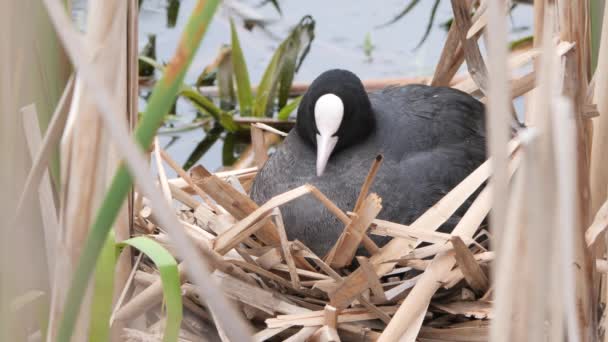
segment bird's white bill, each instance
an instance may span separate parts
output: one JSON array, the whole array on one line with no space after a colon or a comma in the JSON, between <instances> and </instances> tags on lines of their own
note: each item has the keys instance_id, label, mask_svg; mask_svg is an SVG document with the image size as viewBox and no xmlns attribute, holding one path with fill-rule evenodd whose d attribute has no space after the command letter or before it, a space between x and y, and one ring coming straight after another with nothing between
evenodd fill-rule
<instances>
[{"instance_id":1,"label":"bird's white bill","mask_svg":"<svg viewBox=\"0 0 608 342\"><path fill-rule=\"evenodd\" d=\"M339 138L333 135L339 130L344 114L344 106L342 100L334 94L328 93L319 97L315 104L315 121L318 132L316 136L317 144L317 162L316 164L317 176L322 176L332 152Z\"/></svg>"},{"instance_id":2,"label":"bird's white bill","mask_svg":"<svg viewBox=\"0 0 608 342\"><path fill-rule=\"evenodd\" d=\"M317 157L316 166L317 176L320 177L323 173L325 169L332 152L336 145L338 140L337 136L322 135L316 134L317 148Z\"/></svg>"}]
</instances>

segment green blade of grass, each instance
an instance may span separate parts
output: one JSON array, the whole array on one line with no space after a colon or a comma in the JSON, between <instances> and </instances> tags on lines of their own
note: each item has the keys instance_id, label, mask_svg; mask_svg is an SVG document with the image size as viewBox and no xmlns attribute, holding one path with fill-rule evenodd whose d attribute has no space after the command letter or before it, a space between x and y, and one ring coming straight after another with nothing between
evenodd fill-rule
<instances>
[{"instance_id":1,"label":"green blade of grass","mask_svg":"<svg viewBox=\"0 0 608 342\"><path fill-rule=\"evenodd\" d=\"M418 49L425 42L429 35L433 25L436 17L436 13L440 3L440 0L435 0L435 2L431 10L430 18L427 24L424 35L423 36L420 41L414 49Z\"/></svg>"},{"instance_id":2,"label":"green blade of grass","mask_svg":"<svg viewBox=\"0 0 608 342\"><path fill-rule=\"evenodd\" d=\"M184 85L180 91L179 95L187 99L202 113L206 113L212 116L212 117L219 122L222 110L216 106L212 101L195 90L191 87Z\"/></svg>"},{"instance_id":3,"label":"green blade of grass","mask_svg":"<svg viewBox=\"0 0 608 342\"><path fill-rule=\"evenodd\" d=\"M192 87L184 84L179 91L179 96L182 96L191 102L196 109L201 113L210 115L222 125L227 130L232 132L238 130L238 125L233 120L231 115L223 111L210 100L201 94ZM165 68L149 57L143 56L139 56L139 60L152 66L159 70L164 72Z\"/></svg>"},{"instance_id":4,"label":"green blade of grass","mask_svg":"<svg viewBox=\"0 0 608 342\"><path fill-rule=\"evenodd\" d=\"M412 0L399 14L389 21L383 24L376 26L377 28L382 27L384 27L392 24L398 21L399 20L408 13L417 5L420 0Z\"/></svg>"},{"instance_id":5,"label":"green blade of grass","mask_svg":"<svg viewBox=\"0 0 608 342\"><path fill-rule=\"evenodd\" d=\"M278 105L279 109L283 108L287 103L295 74L301 65L303 60L308 53L314 36L315 21L309 16L304 16L291 32L286 40L281 44L285 46L282 58L279 83L278 100Z\"/></svg>"},{"instance_id":6,"label":"green blade of grass","mask_svg":"<svg viewBox=\"0 0 608 342\"><path fill-rule=\"evenodd\" d=\"M589 10L590 32L591 64L591 73L592 75L595 71L598 63L599 51L601 39L602 24L603 16L608 14L603 12L604 6L604 1L589 1Z\"/></svg>"},{"instance_id":7,"label":"green blade of grass","mask_svg":"<svg viewBox=\"0 0 608 342\"><path fill-rule=\"evenodd\" d=\"M309 50L311 43L314 38L314 29L315 23L311 16L304 16L294 28L283 42L279 46L275 52L265 71L261 81L258 86L253 109L253 116L261 117L272 112L276 97L278 96L279 109L286 105L295 73L301 65Z\"/></svg>"},{"instance_id":8,"label":"green blade of grass","mask_svg":"<svg viewBox=\"0 0 608 342\"><path fill-rule=\"evenodd\" d=\"M230 110L234 109L234 105L236 102L236 98L235 91L232 53L230 48L224 48L228 51L217 67L216 76L217 83L219 91L220 104L220 108L224 110Z\"/></svg>"},{"instance_id":9,"label":"green blade of grass","mask_svg":"<svg viewBox=\"0 0 608 342\"><path fill-rule=\"evenodd\" d=\"M150 34L148 37L148 41L142 50L140 56L146 57L150 60L154 61L156 58L156 35ZM141 58L138 64L138 75L146 77L152 76L154 75L154 71L155 65L148 63L141 63Z\"/></svg>"},{"instance_id":10,"label":"green blade of grass","mask_svg":"<svg viewBox=\"0 0 608 342\"><path fill-rule=\"evenodd\" d=\"M208 113L217 121L227 130L232 132L236 131L240 128L234 121L231 115L223 111L219 108L210 100L201 94L197 91L188 86L184 86L180 91L180 95L184 97L190 101L201 113Z\"/></svg>"},{"instance_id":11,"label":"green blade of grass","mask_svg":"<svg viewBox=\"0 0 608 342\"><path fill-rule=\"evenodd\" d=\"M279 79L279 109L283 108L287 103L295 74L302 64L302 62L310 50L310 46L314 38L315 21L308 15L303 17L282 44L284 49L281 63L281 67Z\"/></svg>"},{"instance_id":12,"label":"green blade of grass","mask_svg":"<svg viewBox=\"0 0 608 342\"><path fill-rule=\"evenodd\" d=\"M283 108L287 102L292 83L294 78L298 56L302 41L301 36L303 29L301 20L300 22L292 31L285 41L281 44L284 50L283 53L280 73L279 77L278 100L278 107Z\"/></svg>"},{"instance_id":13,"label":"green blade of grass","mask_svg":"<svg viewBox=\"0 0 608 342\"><path fill-rule=\"evenodd\" d=\"M169 0L168 3L166 17L167 15L167 27L170 28L174 28L176 24L179 12L181 0Z\"/></svg>"},{"instance_id":14,"label":"green blade of grass","mask_svg":"<svg viewBox=\"0 0 608 342\"><path fill-rule=\"evenodd\" d=\"M89 336L89 341L94 342L103 342L109 340L110 325L109 324L112 308L115 268L117 257L115 249L116 245L113 231L110 231L97 262L95 270L94 292L93 297Z\"/></svg>"},{"instance_id":15,"label":"green blade of grass","mask_svg":"<svg viewBox=\"0 0 608 342\"><path fill-rule=\"evenodd\" d=\"M215 143L219 138L221 134L224 130L220 125L215 125L205 136L205 137L196 147L191 153L182 167L184 170L188 170L203 157L203 156Z\"/></svg>"},{"instance_id":16,"label":"green blade of grass","mask_svg":"<svg viewBox=\"0 0 608 342\"><path fill-rule=\"evenodd\" d=\"M260 3L259 7L261 7L267 4L267 3L271 3L272 5L279 14L280 15L282 16L282 11L277 0L266 0L261 3Z\"/></svg>"},{"instance_id":17,"label":"green blade of grass","mask_svg":"<svg viewBox=\"0 0 608 342\"><path fill-rule=\"evenodd\" d=\"M304 60L310 51L315 35L314 31L316 23L313 18L309 14L301 19L300 23L302 34L300 35L301 43L304 47L301 51L296 67L295 72L297 72L301 66Z\"/></svg>"},{"instance_id":18,"label":"green blade of grass","mask_svg":"<svg viewBox=\"0 0 608 342\"><path fill-rule=\"evenodd\" d=\"M143 55L139 55L138 57L139 61L149 65L160 71L164 71L164 67L161 65L154 59L150 57Z\"/></svg>"},{"instance_id":19,"label":"green blade of grass","mask_svg":"<svg viewBox=\"0 0 608 342\"><path fill-rule=\"evenodd\" d=\"M126 246L131 246L139 250L152 260L157 267L159 271L161 279L166 310L166 320L165 331L163 339L164 342L172 342L178 340L179 332L183 314L181 293L180 286L180 279L176 261L168 251L154 240L143 236L132 238L117 244L117 247L122 249Z\"/></svg>"},{"instance_id":20,"label":"green blade of grass","mask_svg":"<svg viewBox=\"0 0 608 342\"><path fill-rule=\"evenodd\" d=\"M268 111L269 107L273 102L275 90L280 68L280 64L284 50L284 45L281 45L275 52L263 75L262 79L257 88L257 92L253 108L253 116L258 117L264 116Z\"/></svg>"},{"instance_id":21,"label":"green blade of grass","mask_svg":"<svg viewBox=\"0 0 608 342\"><path fill-rule=\"evenodd\" d=\"M280 73L279 87L278 94L278 107L283 108L286 104L288 100L291 87L295 74L295 69L297 61L299 46L299 41L295 39L291 41L287 42L285 52L283 57L284 61Z\"/></svg>"},{"instance_id":22,"label":"green blade of grass","mask_svg":"<svg viewBox=\"0 0 608 342\"><path fill-rule=\"evenodd\" d=\"M191 15L178 46L178 51L173 59L154 88L144 115L135 132L135 136L142 149L147 150L151 143L166 114L174 101L181 86L187 70L214 14L219 4L219 0L200 1ZM96 216L87 239L68 292L62 320L59 327L57 341L66 342L71 340L75 324L88 283L108 233L114 223L119 212L133 184L133 180L127 168L123 164L114 176L109 189Z\"/></svg>"},{"instance_id":23,"label":"green blade of grass","mask_svg":"<svg viewBox=\"0 0 608 342\"><path fill-rule=\"evenodd\" d=\"M224 166L232 166L237 159L235 155L236 141L237 136L233 133L227 133L224 140L224 143L222 147L222 162Z\"/></svg>"},{"instance_id":24,"label":"green blade of grass","mask_svg":"<svg viewBox=\"0 0 608 342\"><path fill-rule=\"evenodd\" d=\"M509 43L509 50L512 51L524 47L528 45L532 45L533 41L533 36L530 35L513 41Z\"/></svg>"},{"instance_id":25,"label":"green blade of grass","mask_svg":"<svg viewBox=\"0 0 608 342\"><path fill-rule=\"evenodd\" d=\"M302 98L302 96L298 96L298 97L294 99L283 107L280 111L277 117L281 120L287 120L292 112L298 107L300 102Z\"/></svg>"},{"instance_id":26,"label":"green blade of grass","mask_svg":"<svg viewBox=\"0 0 608 342\"><path fill-rule=\"evenodd\" d=\"M233 20L230 20L231 33L232 55L232 64L236 81L237 93L241 115L246 117L250 113L253 102L253 98L249 76L244 56Z\"/></svg>"}]
</instances>

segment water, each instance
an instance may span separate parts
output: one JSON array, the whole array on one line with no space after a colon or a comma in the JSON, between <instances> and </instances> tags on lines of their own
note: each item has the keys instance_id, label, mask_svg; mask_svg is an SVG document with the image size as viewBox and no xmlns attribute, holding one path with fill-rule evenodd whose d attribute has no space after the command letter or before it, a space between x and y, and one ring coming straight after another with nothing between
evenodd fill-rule
<instances>
[{"instance_id":1,"label":"water","mask_svg":"<svg viewBox=\"0 0 608 342\"><path fill-rule=\"evenodd\" d=\"M342 68L351 70L364 79L373 79L431 75L438 61L447 33L440 25L452 17L450 1L442 0L438 8L434 24L426 41L419 49L415 49L423 35L429 20L433 1L421 1L409 14L390 26L377 28L399 13L409 1L397 0L374 1L358 0L311 0L303 1L287 0L279 1L283 14L282 18L270 4L257 9L260 0L245 0L240 2L253 8L259 15L272 22L265 30L258 28L248 31L241 25L237 25L242 46L250 73L252 83L257 84L273 52L292 26L296 24L304 15L312 15L316 22L315 37L311 50L295 78L295 82L309 82L322 72L331 68ZM140 24L139 28L140 48L146 43L148 34L156 34L157 60L166 62L170 59L196 0L181 0L181 6L175 27L167 29L166 0L144 0L140 13ZM230 42L229 18L232 12L221 6L210 27L186 77L186 82L193 83L204 67L214 60L221 46ZM184 163L196 145L201 141L205 133L201 128L191 131L160 137L161 144L165 146L172 142L167 149L179 163ZM510 39L517 39L531 34L532 6L519 5L512 13ZM222 142L220 138L198 162L213 170L222 167ZM190 122L195 116L194 110L184 102L178 101L177 110L181 122ZM372 45L371 58L365 54L364 43L368 35ZM84 0L75 0L74 8L77 14L84 11ZM143 100L139 103L141 112L146 107Z\"/></svg>"}]
</instances>

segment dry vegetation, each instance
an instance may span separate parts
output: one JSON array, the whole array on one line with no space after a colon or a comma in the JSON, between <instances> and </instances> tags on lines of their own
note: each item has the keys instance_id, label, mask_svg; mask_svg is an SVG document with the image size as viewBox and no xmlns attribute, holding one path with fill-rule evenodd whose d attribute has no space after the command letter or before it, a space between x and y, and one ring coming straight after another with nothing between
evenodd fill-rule
<instances>
[{"instance_id":1,"label":"dry vegetation","mask_svg":"<svg viewBox=\"0 0 608 342\"><path fill-rule=\"evenodd\" d=\"M341 210L312 185L303 184L259 206L246 196L258 168L265 162L269 145L283 135L270 120L251 119L252 149L233 170L211 173L200 164L185 172L157 143L149 150L159 171L154 178L147 174L141 153L97 151L109 141L101 127L111 127L108 114L135 113L133 78L94 80L101 70L113 69L117 63L88 64L88 55L72 57L88 72L87 81L70 81L46 136L29 138L35 162L27 184L40 183L49 268L53 279L52 319L58 319L83 242L119 156L125 158L135 171L136 192L115 226L118 241L133 236L146 236L162 244L178 261L184 311L179 338L184 341L217 340L245 340L332 341L344 340L415 341L587 341L608 340L605 331L608 265L606 261L608 120L608 12L606 8L597 69L591 72L589 1L534 1L535 27L534 43L508 52L505 7L500 1L481 1L471 18L471 1L452 0L454 19L434 75L427 82L433 85L449 85L480 97L487 106L490 159L409 226L377 219L383 200L369 190L382 159L379 155L369 172L352 213ZM135 341L161 341L166 322L161 278L153 262L145 256L124 254L118 267L111 320L113 334ZM344 231L327 256L316 256L301 242L287 240L280 206L301 196L314 196L344 223ZM59 203L60 219L53 217L55 205L48 176L42 177L50 146L57 143L70 99L73 112L90 105L91 116L70 123L62 139L64 187ZM108 33L102 20L87 33L87 39L103 39L108 35L134 46L133 9L109 0L97 13L122 14L125 26ZM435 232L467 198L487 183L452 233ZM514 98L526 97L525 127L511 134ZM136 148L119 129L111 140L128 150ZM368 234L394 237L385 247L377 247ZM83 84L99 86L104 94L91 95L79 89ZM23 110L29 127L36 126L31 106ZM134 62L134 51L125 47L122 61ZM360 244L370 253L369 258L354 255ZM164 167L172 168L180 177L168 180ZM478 40L486 39L487 57L482 56ZM81 318L79 338L86 338L86 324ZM109 98L119 99L103 109L99 102ZM491 230L479 226L489 214ZM135 65L120 63L123 75ZM469 73L456 75L463 62ZM81 308L82 314L90 311L89 303ZM54 244L60 230L60 247ZM58 324L51 319L51 332ZM347 267L356 259L358 267Z\"/></svg>"}]
</instances>

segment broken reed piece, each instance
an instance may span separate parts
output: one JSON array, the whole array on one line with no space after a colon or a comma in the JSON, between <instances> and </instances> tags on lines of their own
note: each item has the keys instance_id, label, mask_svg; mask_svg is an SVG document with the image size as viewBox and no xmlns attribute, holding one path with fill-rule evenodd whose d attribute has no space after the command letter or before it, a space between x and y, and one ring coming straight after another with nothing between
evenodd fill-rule
<instances>
[{"instance_id":1,"label":"broken reed piece","mask_svg":"<svg viewBox=\"0 0 608 342\"><path fill-rule=\"evenodd\" d=\"M279 315L273 318L270 318L265 321L269 328L289 327L293 326L316 327L324 325L325 321L325 310L318 311L311 311L299 314ZM337 324L341 329L343 323L355 322L376 319L375 314L371 313L365 308L352 308L341 310L337 318ZM397 310L397 306L384 306L378 308L384 313L388 315L394 314Z\"/></svg>"},{"instance_id":2,"label":"broken reed piece","mask_svg":"<svg viewBox=\"0 0 608 342\"><path fill-rule=\"evenodd\" d=\"M295 289L300 289L300 280L297 272L295 263L292 255L290 242L288 241L286 232L281 213L278 208L273 208L273 215L275 223L280 240L281 245L281 249L283 253L283 257L288 267L291 280L292 284Z\"/></svg>"},{"instance_id":3,"label":"broken reed piece","mask_svg":"<svg viewBox=\"0 0 608 342\"><path fill-rule=\"evenodd\" d=\"M253 148L255 165L260 169L264 164L268 158L267 148L264 140L264 131L255 125L251 125L250 128L251 136L251 140Z\"/></svg>"},{"instance_id":4,"label":"broken reed piece","mask_svg":"<svg viewBox=\"0 0 608 342\"><path fill-rule=\"evenodd\" d=\"M388 325L391 319L389 315L381 310L381 309L373 304L362 295L357 296L357 301L366 308L368 309L368 311L374 315L384 323Z\"/></svg>"},{"instance_id":5,"label":"broken reed piece","mask_svg":"<svg viewBox=\"0 0 608 342\"><path fill-rule=\"evenodd\" d=\"M588 248L592 245L600 234L608 227L608 201L606 201L600 208L597 212L594 219L592 223L585 233L585 238Z\"/></svg>"},{"instance_id":6,"label":"broken reed piece","mask_svg":"<svg viewBox=\"0 0 608 342\"><path fill-rule=\"evenodd\" d=\"M366 198L367 194L383 160L383 155L377 155L372 164L360 191L355 207L355 212L361 205L362 201ZM350 219L330 200L319 191L313 191L313 195L314 195L347 226L350 224ZM380 249L370 237L364 234L362 238L362 243L366 250L373 256ZM336 246L334 246L325 259L326 260L333 260ZM337 245L340 239L338 239Z\"/></svg>"},{"instance_id":7,"label":"broken reed piece","mask_svg":"<svg viewBox=\"0 0 608 342\"><path fill-rule=\"evenodd\" d=\"M328 277L332 278L335 281L340 282L342 281L342 277L326 263L319 257L315 254L306 246L302 242L295 240L292 244L292 250L294 251L294 255L299 255L299 256L311 259L320 269L326 273Z\"/></svg>"},{"instance_id":8,"label":"broken reed piece","mask_svg":"<svg viewBox=\"0 0 608 342\"><path fill-rule=\"evenodd\" d=\"M230 250L236 247L250 237L250 236L255 234L270 222L270 215L266 214L255 222L246 221L244 220L240 221L231 228L217 236L214 240L213 245L214 250L221 255L225 255Z\"/></svg>"},{"instance_id":9,"label":"broken reed piece","mask_svg":"<svg viewBox=\"0 0 608 342\"><path fill-rule=\"evenodd\" d=\"M258 128L262 130L276 134L282 137L286 137L289 135L288 134L273 127L268 125L261 122L255 122L257 123L252 123L251 126Z\"/></svg>"},{"instance_id":10,"label":"broken reed piece","mask_svg":"<svg viewBox=\"0 0 608 342\"><path fill-rule=\"evenodd\" d=\"M325 325L320 328L311 336L306 340L312 342L339 342L341 341L336 329Z\"/></svg>"},{"instance_id":11,"label":"broken reed piece","mask_svg":"<svg viewBox=\"0 0 608 342\"><path fill-rule=\"evenodd\" d=\"M335 289L337 285L341 284L344 280L341 276L303 244L297 240L293 242L294 249L299 255L310 259L333 280L333 285L326 281L324 281L325 285L328 289ZM388 324L390 320L390 316L385 313L366 299L361 295L357 296L357 300L373 314L379 319ZM368 280L371 282L375 282L379 284L378 277L374 275L373 277ZM316 280L314 287L321 288L320 282ZM381 301L385 297L383 294L378 296ZM330 292L328 290L324 292Z\"/></svg>"},{"instance_id":12,"label":"broken reed piece","mask_svg":"<svg viewBox=\"0 0 608 342\"><path fill-rule=\"evenodd\" d=\"M272 198L259 208L253 201L243 203L247 205L252 205L251 208L255 207L249 214L243 217L236 217L240 220L229 229L218 236L214 241L214 249L221 254L227 253L230 249L238 244L235 239L251 226L259 222L263 218L268 216L273 209L292 200L311 192L311 185L304 185ZM236 215L232 213L242 214L244 208L235 202L229 202L231 198L224 198L221 196L215 196L225 202L224 206L220 201L217 202L234 216ZM259 227L255 235L258 236L262 229L268 229L268 227L274 230L272 243L264 242L270 246L276 246L280 245L280 238L275 226L272 222L268 222L263 226ZM239 196L245 196L227 184L217 183L213 185L219 185L223 187L228 187ZM220 180L216 178L212 181L216 182Z\"/></svg>"},{"instance_id":13,"label":"broken reed piece","mask_svg":"<svg viewBox=\"0 0 608 342\"><path fill-rule=\"evenodd\" d=\"M386 295L383 288L378 276L367 258L363 256L358 256L357 260L361 268L366 275L368 280L371 291L374 296L377 300L382 301L386 301Z\"/></svg>"},{"instance_id":14,"label":"broken reed piece","mask_svg":"<svg viewBox=\"0 0 608 342\"><path fill-rule=\"evenodd\" d=\"M482 32L486 25L488 20L487 16L485 12L487 8L487 3L484 1L475 12L475 15L478 17L472 19L472 23L466 35L466 39L470 39L474 36Z\"/></svg>"},{"instance_id":15,"label":"broken reed piece","mask_svg":"<svg viewBox=\"0 0 608 342\"><path fill-rule=\"evenodd\" d=\"M196 210L200 205L200 203L194 199L191 195L184 191L180 188L170 183L168 183L171 193L172 197L181 203L185 205L191 209Z\"/></svg>"},{"instance_id":16,"label":"broken reed piece","mask_svg":"<svg viewBox=\"0 0 608 342\"><path fill-rule=\"evenodd\" d=\"M160 187L165 198L169 206L171 206L173 201L172 194L168 182L165 170L162 164L159 141L158 137L155 137L153 144L153 152L158 174L159 184L160 182Z\"/></svg>"},{"instance_id":17,"label":"broken reed piece","mask_svg":"<svg viewBox=\"0 0 608 342\"><path fill-rule=\"evenodd\" d=\"M325 271L333 280L333 284L323 280L323 286L320 281L316 281L314 287L321 288L327 288L323 291L328 292L343 282L343 278L311 251L299 241L295 241L294 246L298 248L298 253L301 253L303 257L311 258L321 270ZM357 300L373 314L379 319L388 324L390 317L366 299L361 295L357 296ZM378 278L374 277L370 282L378 282Z\"/></svg>"},{"instance_id":18,"label":"broken reed piece","mask_svg":"<svg viewBox=\"0 0 608 342\"><path fill-rule=\"evenodd\" d=\"M387 236L395 238L415 239L434 244L447 242L452 238L452 234L413 228L410 226L379 219L373 219L370 231L371 234L382 236ZM471 243L472 239L466 239L466 243ZM348 215L355 215L349 212Z\"/></svg>"},{"instance_id":19,"label":"broken reed piece","mask_svg":"<svg viewBox=\"0 0 608 342\"><path fill-rule=\"evenodd\" d=\"M456 261L462 272L466 281L477 294L481 295L486 292L489 287L489 281L487 276L478 263L474 256L459 236L453 236L451 241L454 248Z\"/></svg>"},{"instance_id":20,"label":"broken reed piece","mask_svg":"<svg viewBox=\"0 0 608 342\"><path fill-rule=\"evenodd\" d=\"M271 269L275 266L280 264L283 260L281 253L277 248L271 248L270 250L258 257L255 261L259 266L267 270Z\"/></svg>"},{"instance_id":21,"label":"broken reed piece","mask_svg":"<svg viewBox=\"0 0 608 342\"><path fill-rule=\"evenodd\" d=\"M330 305L326 305L324 309L325 316L324 314L325 320L324 325L336 330L337 325L337 322L338 312L336 308Z\"/></svg>"},{"instance_id":22,"label":"broken reed piece","mask_svg":"<svg viewBox=\"0 0 608 342\"><path fill-rule=\"evenodd\" d=\"M191 173L193 182L213 199L219 205L225 209L238 220L242 220L259 208L257 204L247 196L239 192L230 185L216 176L212 174L201 165L198 165L191 169ZM266 244L272 246L278 246L280 242L276 229L270 222L256 233L256 237Z\"/></svg>"},{"instance_id":23,"label":"broken reed piece","mask_svg":"<svg viewBox=\"0 0 608 342\"><path fill-rule=\"evenodd\" d=\"M326 262L335 268L341 268L350 264L354 256L366 233L373 220L378 215L382 208L381 203L381 199L375 194L370 194L363 203L356 215L344 229L328 256Z\"/></svg>"},{"instance_id":24,"label":"broken reed piece","mask_svg":"<svg viewBox=\"0 0 608 342\"><path fill-rule=\"evenodd\" d=\"M382 163L383 159L383 155L379 153L375 158L366 177L361 189L353 211L356 212L358 211L367 195L375 177Z\"/></svg>"},{"instance_id":25,"label":"broken reed piece","mask_svg":"<svg viewBox=\"0 0 608 342\"><path fill-rule=\"evenodd\" d=\"M381 165L383 160L383 154L378 154L374 160L362 186L354 209L355 213L359 209L367 195L375 177ZM368 235L364 234L362 242L366 250L372 255L373 255L379 251L379 247L375 243L375 242L368 237Z\"/></svg>"},{"instance_id":26,"label":"broken reed piece","mask_svg":"<svg viewBox=\"0 0 608 342\"><path fill-rule=\"evenodd\" d=\"M346 225L350 224L351 220L340 208L322 193L316 188L312 187L311 193L329 210L339 219ZM370 254L374 254L380 249L367 235L363 235L363 245Z\"/></svg>"},{"instance_id":27,"label":"broken reed piece","mask_svg":"<svg viewBox=\"0 0 608 342\"><path fill-rule=\"evenodd\" d=\"M213 202L209 200L208 195L199 188L193 181L186 171L181 168L163 149L159 149L160 155L165 162L192 188L197 195L207 203L212 210L217 211L217 208Z\"/></svg>"}]
</instances>

